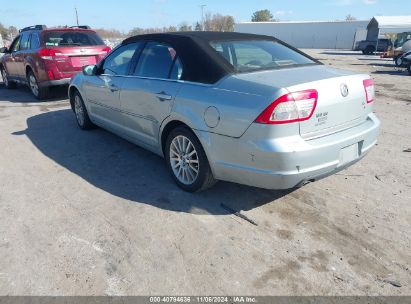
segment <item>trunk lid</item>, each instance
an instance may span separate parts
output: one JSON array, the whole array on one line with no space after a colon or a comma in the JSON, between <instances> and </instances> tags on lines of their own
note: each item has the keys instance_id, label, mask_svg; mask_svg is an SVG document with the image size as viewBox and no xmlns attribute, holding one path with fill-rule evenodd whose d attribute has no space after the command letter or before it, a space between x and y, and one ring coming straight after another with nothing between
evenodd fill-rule
<instances>
[{"instance_id":1,"label":"trunk lid","mask_svg":"<svg viewBox=\"0 0 411 304\"><path fill-rule=\"evenodd\" d=\"M372 111L372 107L367 104L365 91L363 83L363 79L369 79L369 75L361 75L346 71L331 68L321 65L296 68L265 71L261 72L236 75L243 80L251 81L273 87L277 90L285 89L290 92L295 92L315 89L318 93L318 98L317 105L312 117L308 120L299 122L300 135L305 138L311 138L321 136L339 131L360 123L366 120L368 114ZM345 97L345 92L348 88L348 93Z\"/></svg>"},{"instance_id":2,"label":"trunk lid","mask_svg":"<svg viewBox=\"0 0 411 304\"><path fill-rule=\"evenodd\" d=\"M339 131L360 123L365 121L372 108L367 104L365 90L363 80L369 78L367 75L351 75L326 79L319 81L311 82L293 86L286 88L291 92L312 89L318 90L318 99L316 108L312 117L308 120L300 122L300 135L306 138L311 138Z\"/></svg>"}]
</instances>

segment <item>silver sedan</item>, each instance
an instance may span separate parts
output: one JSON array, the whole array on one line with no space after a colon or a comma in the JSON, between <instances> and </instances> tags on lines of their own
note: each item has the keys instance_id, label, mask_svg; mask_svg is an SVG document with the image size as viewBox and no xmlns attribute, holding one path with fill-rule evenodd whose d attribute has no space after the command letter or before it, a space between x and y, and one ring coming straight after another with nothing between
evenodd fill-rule
<instances>
[{"instance_id":1,"label":"silver sedan","mask_svg":"<svg viewBox=\"0 0 411 304\"><path fill-rule=\"evenodd\" d=\"M377 141L380 123L372 111L375 99L374 84L370 76L330 68L296 49L272 37L233 33L190 32L185 33L141 35L126 39L98 65L84 67L83 72L72 79L69 89L70 102L80 129L90 129L96 125L106 129L165 158L171 176L182 189L193 192L210 188L218 179L268 189L284 189L298 187L341 170L361 159Z\"/></svg>"}]
</instances>

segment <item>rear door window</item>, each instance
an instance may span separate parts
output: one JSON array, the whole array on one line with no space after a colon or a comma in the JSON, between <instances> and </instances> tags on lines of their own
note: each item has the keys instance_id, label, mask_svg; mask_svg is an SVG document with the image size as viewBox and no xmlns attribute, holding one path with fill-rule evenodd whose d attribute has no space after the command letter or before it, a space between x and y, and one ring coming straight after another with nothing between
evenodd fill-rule
<instances>
[{"instance_id":1,"label":"rear door window","mask_svg":"<svg viewBox=\"0 0 411 304\"><path fill-rule=\"evenodd\" d=\"M180 59L177 57L175 60L175 62L171 71L169 78L173 80L180 80L182 77L183 71L183 67Z\"/></svg>"},{"instance_id":2,"label":"rear door window","mask_svg":"<svg viewBox=\"0 0 411 304\"><path fill-rule=\"evenodd\" d=\"M31 34L30 45L30 49L34 49L33 50L40 48L40 44L39 35L37 33L33 33Z\"/></svg>"},{"instance_id":3,"label":"rear door window","mask_svg":"<svg viewBox=\"0 0 411 304\"><path fill-rule=\"evenodd\" d=\"M117 75L121 76L127 75L129 70L132 59L135 53L140 47L142 43L132 43L120 47L111 53L105 60L102 67L103 70L103 74L112 75Z\"/></svg>"},{"instance_id":4,"label":"rear door window","mask_svg":"<svg viewBox=\"0 0 411 304\"><path fill-rule=\"evenodd\" d=\"M84 31L49 31L44 33L44 42L46 47L59 46L89 46L104 45L104 43L100 37L96 33L92 32Z\"/></svg>"},{"instance_id":5,"label":"rear door window","mask_svg":"<svg viewBox=\"0 0 411 304\"><path fill-rule=\"evenodd\" d=\"M167 79L171 78L177 80L181 78L183 72L181 62L177 55L175 50L170 45L158 42L148 42L145 47L141 55L134 74L136 76L152 78Z\"/></svg>"}]
</instances>

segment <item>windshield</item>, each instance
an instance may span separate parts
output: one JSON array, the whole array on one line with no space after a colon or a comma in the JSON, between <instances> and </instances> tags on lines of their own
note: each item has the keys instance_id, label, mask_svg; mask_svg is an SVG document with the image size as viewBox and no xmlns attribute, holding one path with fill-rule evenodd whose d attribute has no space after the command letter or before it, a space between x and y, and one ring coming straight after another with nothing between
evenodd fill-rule
<instances>
[{"instance_id":1,"label":"windshield","mask_svg":"<svg viewBox=\"0 0 411 304\"><path fill-rule=\"evenodd\" d=\"M78 31L54 31L50 32L46 32L44 38L46 48L48 46L89 46L104 45L104 43L100 37L96 33L92 32Z\"/></svg>"},{"instance_id":2,"label":"windshield","mask_svg":"<svg viewBox=\"0 0 411 304\"><path fill-rule=\"evenodd\" d=\"M295 51L276 41L262 40L257 40L255 41L223 41L211 42L211 46L236 69L238 73L262 70L275 69L305 65L319 64L308 57Z\"/></svg>"},{"instance_id":3,"label":"windshield","mask_svg":"<svg viewBox=\"0 0 411 304\"><path fill-rule=\"evenodd\" d=\"M395 47L402 47L407 41L411 40L411 32L405 32L397 35L397 40L395 42Z\"/></svg>"}]
</instances>

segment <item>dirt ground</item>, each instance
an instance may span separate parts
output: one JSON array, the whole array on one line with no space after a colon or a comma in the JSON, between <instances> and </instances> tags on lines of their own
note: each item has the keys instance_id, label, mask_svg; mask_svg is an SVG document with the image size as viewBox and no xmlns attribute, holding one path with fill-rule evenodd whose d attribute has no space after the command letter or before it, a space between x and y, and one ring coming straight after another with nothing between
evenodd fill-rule
<instances>
[{"instance_id":1,"label":"dirt ground","mask_svg":"<svg viewBox=\"0 0 411 304\"><path fill-rule=\"evenodd\" d=\"M411 148L411 79L405 71L397 71L390 61L343 51L306 50L311 55L334 67L370 73L376 82L378 97L374 109L383 123L378 145L362 161L342 172L294 191L269 191L223 182L209 191L198 194L188 194L179 190L168 175L162 159L101 129L85 132L79 130L65 96L65 89L55 90L53 99L45 102L35 102L26 88L10 91L0 85L0 295L330 295L411 295L411 153L405 151ZM256 225L237 215L242 214Z\"/></svg>"}]
</instances>

